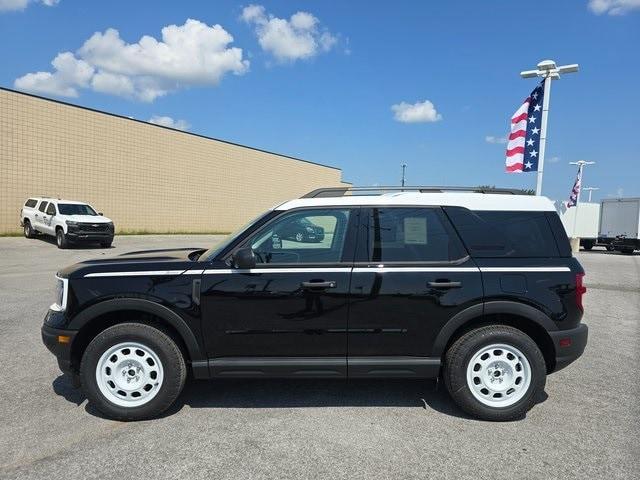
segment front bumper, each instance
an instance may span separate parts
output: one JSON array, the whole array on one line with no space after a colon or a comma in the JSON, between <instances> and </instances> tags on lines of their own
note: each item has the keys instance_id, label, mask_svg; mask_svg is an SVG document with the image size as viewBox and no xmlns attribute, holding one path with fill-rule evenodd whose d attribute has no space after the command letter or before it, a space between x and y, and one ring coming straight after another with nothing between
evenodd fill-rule
<instances>
[{"instance_id":1,"label":"front bumper","mask_svg":"<svg viewBox=\"0 0 640 480\"><path fill-rule=\"evenodd\" d=\"M553 342L556 354L554 372L562 369L578 359L584 351L588 340L588 328L586 324L582 323L577 328L566 330L554 331L549 333Z\"/></svg>"},{"instance_id":2,"label":"front bumper","mask_svg":"<svg viewBox=\"0 0 640 480\"><path fill-rule=\"evenodd\" d=\"M60 370L65 373L74 373L73 368L71 354L71 347L75 337L78 332L55 327L45 323L41 329L42 341L47 348L57 359ZM52 314L60 313L51 310L50 309L44 322L47 322Z\"/></svg>"},{"instance_id":3,"label":"front bumper","mask_svg":"<svg viewBox=\"0 0 640 480\"><path fill-rule=\"evenodd\" d=\"M69 231L67 234L67 238L72 242L112 242L115 234L106 232L102 233L94 232L90 233L84 232L79 232Z\"/></svg>"}]
</instances>

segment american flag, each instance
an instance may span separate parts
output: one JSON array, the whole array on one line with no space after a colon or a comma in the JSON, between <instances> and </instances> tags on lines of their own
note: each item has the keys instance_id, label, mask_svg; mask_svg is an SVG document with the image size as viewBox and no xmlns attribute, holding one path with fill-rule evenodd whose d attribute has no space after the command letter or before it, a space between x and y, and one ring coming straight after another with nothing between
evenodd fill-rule
<instances>
[{"instance_id":1,"label":"american flag","mask_svg":"<svg viewBox=\"0 0 640 480\"><path fill-rule=\"evenodd\" d=\"M531 93L520 107L514 114L511 119L511 132L509 136L506 153L506 172L511 173L534 172L538 170L538 161L543 100L544 88L541 82Z\"/></svg>"},{"instance_id":2,"label":"american flag","mask_svg":"<svg viewBox=\"0 0 640 480\"><path fill-rule=\"evenodd\" d=\"M574 185L571 192L567 206L568 208L577 206L578 197L580 192L581 186L582 169L582 165L579 165L578 171Z\"/></svg>"}]
</instances>

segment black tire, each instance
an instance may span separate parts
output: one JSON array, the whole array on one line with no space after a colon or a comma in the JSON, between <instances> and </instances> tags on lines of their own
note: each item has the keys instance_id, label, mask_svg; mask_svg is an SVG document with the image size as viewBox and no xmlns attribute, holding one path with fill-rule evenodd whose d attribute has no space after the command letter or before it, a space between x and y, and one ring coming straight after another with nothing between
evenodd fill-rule
<instances>
[{"instance_id":1,"label":"black tire","mask_svg":"<svg viewBox=\"0 0 640 480\"><path fill-rule=\"evenodd\" d=\"M186 380L187 374L184 356L179 348L169 335L157 328L145 324L135 323L123 323L111 327L98 334L87 347L83 355L80 368L80 377L82 388L90 403L106 416L114 420L133 421L157 417L173 404L183 389ZM96 377L96 370L101 356L112 347L124 342L135 342L150 348L157 356L160 362L164 373L161 385L155 396L146 403L138 406L122 406L114 403L100 391Z\"/></svg>"},{"instance_id":2,"label":"black tire","mask_svg":"<svg viewBox=\"0 0 640 480\"><path fill-rule=\"evenodd\" d=\"M623 248L619 251L623 254L628 255L632 255L634 252L634 248Z\"/></svg>"},{"instance_id":3,"label":"black tire","mask_svg":"<svg viewBox=\"0 0 640 480\"><path fill-rule=\"evenodd\" d=\"M110 248L112 245L112 241L107 241L109 242L100 242L101 247L104 248Z\"/></svg>"},{"instance_id":4,"label":"black tire","mask_svg":"<svg viewBox=\"0 0 640 480\"><path fill-rule=\"evenodd\" d=\"M583 244L583 246L584 250L588 251L592 250L593 246L594 246L594 242L592 241L585 241Z\"/></svg>"},{"instance_id":5,"label":"black tire","mask_svg":"<svg viewBox=\"0 0 640 480\"><path fill-rule=\"evenodd\" d=\"M523 418L528 411L534 406L544 389L546 382L546 366L544 358L536 343L528 336L518 329L503 325L490 325L477 328L466 333L459 338L450 346L445 355L445 363L443 373L444 381L449 393L457 405L467 413L480 419L494 421L509 421ZM488 406L478 400L473 394L467 382L467 367L476 353L481 349L492 344L503 344L517 348L526 358L529 363L531 371L531 380L529 386L523 396L514 404L504 407Z\"/></svg>"},{"instance_id":6,"label":"black tire","mask_svg":"<svg viewBox=\"0 0 640 480\"><path fill-rule=\"evenodd\" d=\"M23 230L25 238L31 239L36 237L36 232L31 225L29 220L24 220L23 225Z\"/></svg>"},{"instance_id":7,"label":"black tire","mask_svg":"<svg viewBox=\"0 0 640 480\"><path fill-rule=\"evenodd\" d=\"M64 249L68 248L69 244L67 237L64 233L64 231L60 228L59 227L56 231L56 243L58 248L60 249Z\"/></svg>"},{"instance_id":8,"label":"black tire","mask_svg":"<svg viewBox=\"0 0 640 480\"><path fill-rule=\"evenodd\" d=\"M607 244L606 246L606 250L609 251L614 251L615 249L615 247L611 244Z\"/></svg>"}]
</instances>

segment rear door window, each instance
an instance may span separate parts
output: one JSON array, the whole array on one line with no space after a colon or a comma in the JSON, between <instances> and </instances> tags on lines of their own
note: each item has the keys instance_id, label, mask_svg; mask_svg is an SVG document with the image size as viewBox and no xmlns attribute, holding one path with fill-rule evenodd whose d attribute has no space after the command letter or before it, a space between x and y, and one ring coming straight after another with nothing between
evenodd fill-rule
<instances>
[{"instance_id":1,"label":"rear door window","mask_svg":"<svg viewBox=\"0 0 640 480\"><path fill-rule=\"evenodd\" d=\"M386 208L372 208L368 210L368 219L363 226L364 235L360 235L357 261L362 262L401 263L448 262L463 258L466 254L454 230L440 208L418 207L388 207Z\"/></svg>"},{"instance_id":2,"label":"rear door window","mask_svg":"<svg viewBox=\"0 0 640 480\"><path fill-rule=\"evenodd\" d=\"M479 258L512 257L517 258L540 257L559 257L559 251L545 212L541 211L474 211L461 207L443 207L446 213L452 221L467 249L472 256Z\"/></svg>"}]
</instances>

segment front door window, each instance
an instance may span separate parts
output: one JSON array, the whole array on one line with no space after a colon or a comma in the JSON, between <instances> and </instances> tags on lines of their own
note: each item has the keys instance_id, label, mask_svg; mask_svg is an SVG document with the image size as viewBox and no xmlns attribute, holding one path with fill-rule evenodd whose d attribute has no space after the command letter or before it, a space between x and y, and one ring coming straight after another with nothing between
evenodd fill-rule
<instances>
[{"instance_id":1,"label":"front door window","mask_svg":"<svg viewBox=\"0 0 640 480\"><path fill-rule=\"evenodd\" d=\"M340 263L342 259L350 210L332 209L312 209L288 213L269 224L252 237L249 242L256 255L257 263L274 265L283 264L307 264Z\"/></svg>"}]
</instances>

